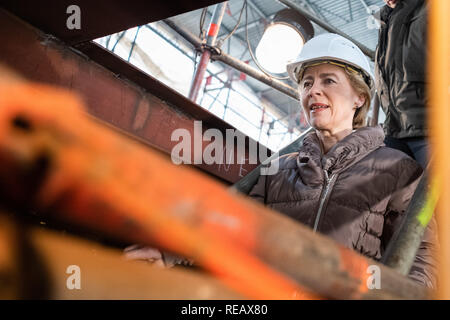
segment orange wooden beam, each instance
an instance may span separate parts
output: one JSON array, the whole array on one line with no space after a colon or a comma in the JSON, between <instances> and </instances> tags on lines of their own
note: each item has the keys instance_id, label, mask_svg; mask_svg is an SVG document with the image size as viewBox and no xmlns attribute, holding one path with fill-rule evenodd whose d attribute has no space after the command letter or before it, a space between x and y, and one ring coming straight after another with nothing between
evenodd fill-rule
<instances>
[{"instance_id":1,"label":"orange wooden beam","mask_svg":"<svg viewBox=\"0 0 450 320\"><path fill-rule=\"evenodd\" d=\"M441 261L439 283L439 292L438 297L442 299L450 299L450 161L450 44L450 1L446 0L429 0L430 9L428 35L430 48L429 52L428 65L429 70L428 75L429 84L428 89L430 98L428 106L430 135L433 158L432 168L433 178L439 182L440 199L437 208L437 216L439 233L441 248Z\"/></svg>"}]
</instances>

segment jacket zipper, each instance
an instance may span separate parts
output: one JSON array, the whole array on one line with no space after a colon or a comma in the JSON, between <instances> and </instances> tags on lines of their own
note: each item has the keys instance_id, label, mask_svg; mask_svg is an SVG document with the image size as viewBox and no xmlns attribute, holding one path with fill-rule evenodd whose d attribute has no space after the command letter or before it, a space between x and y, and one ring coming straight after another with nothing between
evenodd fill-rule
<instances>
[{"instance_id":1,"label":"jacket zipper","mask_svg":"<svg viewBox=\"0 0 450 320\"><path fill-rule=\"evenodd\" d=\"M334 178L337 174L332 174L330 178L327 171L328 170L324 170L326 179L325 186L325 191L321 194L319 207L318 210L315 221L313 229L314 232L318 231L317 230L318 224L322 213L325 202L325 201L330 190L331 183Z\"/></svg>"}]
</instances>

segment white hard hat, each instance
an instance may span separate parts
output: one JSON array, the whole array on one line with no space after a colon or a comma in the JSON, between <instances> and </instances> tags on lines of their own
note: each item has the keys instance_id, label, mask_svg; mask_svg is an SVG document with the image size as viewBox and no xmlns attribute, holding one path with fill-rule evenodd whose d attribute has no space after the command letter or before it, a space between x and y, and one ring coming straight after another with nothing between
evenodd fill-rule
<instances>
[{"instance_id":1,"label":"white hard hat","mask_svg":"<svg viewBox=\"0 0 450 320\"><path fill-rule=\"evenodd\" d=\"M297 83L298 83L298 75L304 66L310 63L322 61L333 61L340 62L354 68L363 75L370 89L373 89L374 83L374 77L370 68L369 61L361 50L351 41L337 34L329 33L325 33L317 36L306 42L301 52L295 61L287 65L287 71L291 79Z\"/></svg>"}]
</instances>

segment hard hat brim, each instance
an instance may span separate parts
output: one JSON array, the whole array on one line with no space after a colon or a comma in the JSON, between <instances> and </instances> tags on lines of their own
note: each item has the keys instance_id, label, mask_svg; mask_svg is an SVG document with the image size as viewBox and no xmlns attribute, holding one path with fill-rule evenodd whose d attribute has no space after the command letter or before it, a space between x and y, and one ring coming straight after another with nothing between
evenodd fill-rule
<instances>
[{"instance_id":1,"label":"hard hat brim","mask_svg":"<svg viewBox=\"0 0 450 320\"><path fill-rule=\"evenodd\" d=\"M350 66L358 70L362 73L369 79L370 79L370 83L367 83L370 89L372 90L374 85L374 77L372 73L368 73L367 71L362 69L357 65L350 63L346 60L331 56L325 56L321 57L317 57L310 59L306 59L302 61L298 61L291 63L287 65L287 71L289 76L291 80L298 84L299 82L298 76L299 72L304 65L314 62L325 61L336 61Z\"/></svg>"}]
</instances>

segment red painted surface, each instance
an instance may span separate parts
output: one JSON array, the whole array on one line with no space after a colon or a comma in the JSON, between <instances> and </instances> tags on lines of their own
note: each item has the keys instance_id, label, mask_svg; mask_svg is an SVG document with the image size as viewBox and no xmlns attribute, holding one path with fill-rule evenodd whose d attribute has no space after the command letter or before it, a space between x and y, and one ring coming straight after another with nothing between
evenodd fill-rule
<instances>
[{"instance_id":1,"label":"red painted surface","mask_svg":"<svg viewBox=\"0 0 450 320\"><path fill-rule=\"evenodd\" d=\"M213 23L211 23L208 34L208 36L213 37L217 35L219 28L217 24Z\"/></svg>"}]
</instances>

